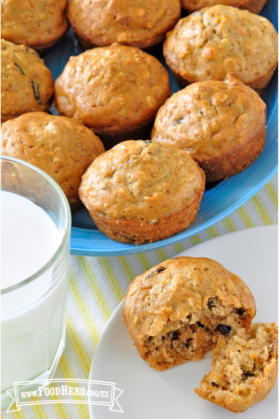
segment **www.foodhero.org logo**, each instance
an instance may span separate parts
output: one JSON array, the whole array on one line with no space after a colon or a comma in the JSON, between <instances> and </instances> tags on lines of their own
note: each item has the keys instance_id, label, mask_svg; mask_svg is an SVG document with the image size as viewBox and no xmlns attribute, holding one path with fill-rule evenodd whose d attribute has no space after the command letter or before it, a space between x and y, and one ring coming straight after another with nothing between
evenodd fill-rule
<instances>
[{"instance_id":1,"label":"www.foodhero.org logo","mask_svg":"<svg viewBox=\"0 0 279 419\"><path fill-rule=\"evenodd\" d=\"M20 392L21 399L27 398L38 397L47 396L45 397L54 396L82 396L102 398L110 398L110 392L101 390L100 391L96 390L91 390L87 389L87 391L83 386L82 388L78 387L70 387L67 385L63 385L60 387L39 387L38 390L30 391Z\"/></svg>"},{"instance_id":2,"label":"www.foodhero.org logo","mask_svg":"<svg viewBox=\"0 0 279 419\"><path fill-rule=\"evenodd\" d=\"M19 411L22 407L26 405L45 404L64 403L92 404L108 406L110 411L123 412L118 400L123 391L115 387L115 383L110 382L76 379L78 380L66 379L56 379L52 380L39 380L15 383L14 388L6 391L12 399L8 412Z\"/></svg>"}]
</instances>

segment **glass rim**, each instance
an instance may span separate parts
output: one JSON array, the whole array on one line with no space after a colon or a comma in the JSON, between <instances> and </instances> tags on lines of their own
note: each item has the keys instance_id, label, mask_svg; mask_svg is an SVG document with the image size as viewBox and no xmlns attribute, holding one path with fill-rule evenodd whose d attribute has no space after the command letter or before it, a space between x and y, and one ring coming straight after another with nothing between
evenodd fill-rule
<instances>
[{"instance_id":1,"label":"glass rim","mask_svg":"<svg viewBox=\"0 0 279 419\"><path fill-rule=\"evenodd\" d=\"M24 286L32 282L48 270L60 256L63 250L65 245L69 238L71 229L71 213L69 204L67 199L64 193L58 184L47 173L35 166L22 160L14 158L7 156L1 156L1 160L14 162L23 165L36 172L48 181L53 187L57 192L62 201L65 215L66 219L66 228L59 246L53 255L44 266L27 278L16 284L12 286L1 289L1 295L6 294L12 291L19 289Z\"/></svg>"}]
</instances>

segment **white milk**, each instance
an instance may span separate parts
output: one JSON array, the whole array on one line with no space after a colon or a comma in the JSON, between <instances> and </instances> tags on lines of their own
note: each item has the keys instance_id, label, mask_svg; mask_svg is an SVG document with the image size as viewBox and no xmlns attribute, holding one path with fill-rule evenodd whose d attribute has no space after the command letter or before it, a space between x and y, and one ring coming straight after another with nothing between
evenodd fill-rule
<instances>
[{"instance_id":1,"label":"white milk","mask_svg":"<svg viewBox=\"0 0 279 419\"><path fill-rule=\"evenodd\" d=\"M69 249L67 243L55 262L42 274L36 279L27 284L7 293L1 295L1 325L2 329L1 338L1 379L2 403L6 401L4 391L13 387L15 382L26 381L51 378L64 348L65 329L66 297L69 274ZM23 281L41 269L54 255L61 243L62 235L51 218L46 212L31 201L13 193L1 191L1 255L2 259L1 268L1 290Z\"/></svg>"},{"instance_id":2,"label":"white milk","mask_svg":"<svg viewBox=\"0 0 279 419\"><path fill-rule=\"evenodd\" d=\"M9 192L1 191L1 256L2 260L1 267L1 289L12 286L24 280L34 274L48 262L55 253L58 248L61 241L61 237L55 224L45 211L28 199L16 194Z\"/></svg>"}]
</instances>

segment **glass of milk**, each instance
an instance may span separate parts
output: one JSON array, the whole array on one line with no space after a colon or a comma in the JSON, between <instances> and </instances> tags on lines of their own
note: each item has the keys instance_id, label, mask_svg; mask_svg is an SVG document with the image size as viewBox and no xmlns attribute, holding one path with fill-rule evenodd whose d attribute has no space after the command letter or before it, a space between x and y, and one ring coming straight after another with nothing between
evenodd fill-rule
<instances>
[{"instance_id":1,"label":"glass of milk","mask_svg":"<svg viewBox=\"0 0 279 419\"><path fill-rule=\"evenodd\" d=\"M57 183L43 171L25 162L7 157L1 157L1 330L1 396L2 408L12 402L6 391L12 388L16 382L51 379L54 373L64 349L65 341L66 299L69 276L69 241L71 225L71 214L67 199ZM25 389L32 390L32 384Z\"/></svg>"}]
</instances>

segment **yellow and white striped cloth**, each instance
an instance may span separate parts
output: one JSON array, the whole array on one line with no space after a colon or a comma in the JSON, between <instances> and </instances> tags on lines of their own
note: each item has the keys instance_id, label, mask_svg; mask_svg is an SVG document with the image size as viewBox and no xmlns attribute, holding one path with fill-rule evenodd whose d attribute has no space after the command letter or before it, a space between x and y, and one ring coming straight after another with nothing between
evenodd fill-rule
<instances>
[{"instance_id":1,"label":"yellow and white striped cloth","mask_svg":"<svg viewBox=\"0 0 279 419\"><path fill-rule=\"evenodd\" d=\"M278 204L277 206L278 191L277 186L278 174L251 199L243 206L220 222L199 234L170 246L152 252L120 257L93 257L71 256L71 270L67 306L67 323L66 346L65 350L54 378L81 379L88 379L92 358L101 335L112 313L124 297L129 284L133 278L161 262L192 246L218 236L239 230L265 225L277 224ZM46 405L24 406L20 412L2 413L2 419L89 419L89 411L88 406L75 404L52 404Z\"/></svg>"}]
</instances>

